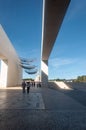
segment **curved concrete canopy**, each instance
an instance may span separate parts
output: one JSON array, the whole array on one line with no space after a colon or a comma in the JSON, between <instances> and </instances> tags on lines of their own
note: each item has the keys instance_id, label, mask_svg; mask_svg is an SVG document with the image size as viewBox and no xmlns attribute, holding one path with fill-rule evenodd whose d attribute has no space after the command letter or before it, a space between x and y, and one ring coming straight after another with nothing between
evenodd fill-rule
<instances>
[{"instance_id":1,"label":"curved concrete canopy","mask_svg":"<svg viewBox=\"0 0 86 130\"><path fill-rule=\"evenodd\" d=\"M42 33L42 60L48 60L49 57L53 46L54 44L58 33L62 22L68 6L70 1L71 0L44 0L43 3L44 1L43 6L43 18Z\"/></svg>"}]
</instances>

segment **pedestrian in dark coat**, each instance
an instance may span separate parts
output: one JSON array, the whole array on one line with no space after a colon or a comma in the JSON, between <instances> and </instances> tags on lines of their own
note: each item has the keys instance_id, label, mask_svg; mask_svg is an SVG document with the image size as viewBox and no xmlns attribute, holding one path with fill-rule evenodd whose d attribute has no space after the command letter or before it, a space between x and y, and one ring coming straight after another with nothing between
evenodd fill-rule
<instances>
[{"instance_id":1,"label":"pedestrian in dark coat","mask_svg":"<svg viewBox=\"0 0 86 130\"><path fill-rule=\"evenodd\" d=\"M27 82L27 93L29 93L30 87L30 82Z\"/></svg>"},{"instance_id":2,"label":"pedestrian in dark coat","mask_svg":"<svg viewBox=\"0 0 86 130\"><path fill-rule=\"evenodd\" d=\"M25 89L26 85L25 81L23 79L22 85L23 93L25 93Z\"/></svg>"}]
</instances>

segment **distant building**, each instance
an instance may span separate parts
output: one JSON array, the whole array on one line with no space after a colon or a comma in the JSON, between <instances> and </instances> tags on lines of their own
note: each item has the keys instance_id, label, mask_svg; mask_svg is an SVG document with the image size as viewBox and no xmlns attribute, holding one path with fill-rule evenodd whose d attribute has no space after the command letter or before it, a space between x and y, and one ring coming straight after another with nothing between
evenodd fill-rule
<instances>
[{"instance_id":1,"label":"distant building","mask_svg":"<svg viewBox=\"0 0 86 130\"><path fill-rule=\"evenodd\" d=\"M40 75L38 74L35 79L36 82L39 82L40 80Z\"/></svg>"}]
</instances>

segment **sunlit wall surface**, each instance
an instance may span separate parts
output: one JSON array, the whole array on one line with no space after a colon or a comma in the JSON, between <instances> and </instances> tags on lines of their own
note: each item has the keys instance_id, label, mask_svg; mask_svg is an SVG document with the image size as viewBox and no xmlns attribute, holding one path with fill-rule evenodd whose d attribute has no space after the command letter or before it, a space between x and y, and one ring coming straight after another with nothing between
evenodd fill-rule
<instances>
[{"instance_id":1,"label":"sunlit wall surface","mask_svg":"<svg viewBox=\"0 0 86 130\"><path fill-rule=\"evenodd\" d=\"M7 85L7 74L8 66L6 62L8 61L1 61L1 67L0 80L0 86L2 87L6 87Z\"/></svg>"},{"instance_id":2,"label":"sunlit wall surface","mask_svg":"<svg viewBox=\"0 0 86 130\"><path fill-rule=\"evenodd\" d=\"M0 61L0 84L1 82L1 59Z\"/></svg>"},{"instance_id":3,"label":"sunlit wall surface","mask_svg":"<svg viewBox=\"0 0 86 130\"><path fill-rule=\"evenodd\" d=\"M22 75L22 70L19 64L19 59L18 55L17 55L15 50L7 36L2 27L0 25L0 51L1 67L1 76L0 80L1 84L0 87L6 87L10 86L11 87L19 85L21 83Z\"/></svg>"},{"instance_id":4,"label":"sunlit wall surface","mask_svg":"<svg viewBox=\"0 0 86 130\"><path fill-rule=\"evenodd\" d=\"M47 85L48 81L48 61L47 60L43 60L42 62L41 60L41 80L42 84L43 84Z\"/></svg>"},{"instance_id":5,"label":"sunlit wall surface","mask_svg":"<svg viewBox=\"0 0 86 130\"><path fill-rule=\"evenodd\" d=\"M1 59L0 61L0 76L1 74Z\"/></svg>"}]
</instances>

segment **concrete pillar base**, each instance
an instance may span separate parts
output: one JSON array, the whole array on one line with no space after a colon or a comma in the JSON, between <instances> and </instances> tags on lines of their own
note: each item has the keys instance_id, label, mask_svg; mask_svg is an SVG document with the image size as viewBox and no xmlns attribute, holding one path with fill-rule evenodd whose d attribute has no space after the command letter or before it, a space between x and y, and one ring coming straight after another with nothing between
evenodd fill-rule
<instances>
[{"instance_id":1,"label":"concrete pillar base","mask_svg":"<svg viewBox=\"0 0 86 130\"><path fill-rule=\"evenodd\" d=\"M41 79L42 85L43 87L47 87L48 85L48 60L42 60L41 63Z\"/></svg>"}]
</instances>

